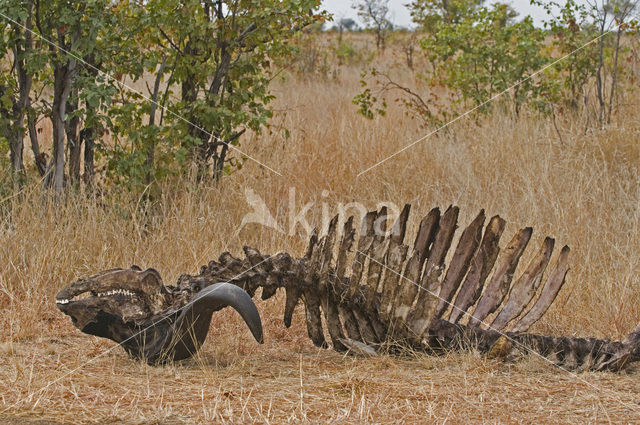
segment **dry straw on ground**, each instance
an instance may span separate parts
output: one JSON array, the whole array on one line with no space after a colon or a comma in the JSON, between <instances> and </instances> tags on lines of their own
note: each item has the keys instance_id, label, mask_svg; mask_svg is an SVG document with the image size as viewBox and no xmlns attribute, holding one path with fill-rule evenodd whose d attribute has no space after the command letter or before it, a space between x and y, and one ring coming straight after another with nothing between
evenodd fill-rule
<instances>
[{"instance_id":1,"label":"dry straw on ground","mask_svg":"<svg viewBox=\"0 0 640 425\"><path fill-rule=\"evenodd\" d=\"M53 297L59 288L76 278L106 268L135 264L157 268L170 284L183 272L196 272L198 267L227 249L237 253L244 243L259 247L266 253L283 250L301 255L306 241L252 224L238 231L243 215L251 211L244 198L247 186L261 196L276 218L287 225L289 187L295 187L298 207L307 202L316 202L308 216L317 220L322 206L358 201L373 209L379 201L413 204L414 217L436 205L459 204L464 224L481 208L506 218L510 226L533 225L536 241L548 234L572 247L572 269L557 302L535 331L546 333L621 338L640 322L640 209L640 154L637 98L628 97L610 127L583 133L584 121L568 119L558 122L564 139L560 142L550 120L528 114L517 120L504 114L456 123L449 131L432 137L357 179L356 174L424 133L402 110L392 106L387 117L368 121L357 115L350 99L359 89L357 68L343 68L334 80L290 79L275 86L278 96L276 122L292 130L289 141L276 134L247 137L242 146L253 156L284 174L282 178L252 163L214 187L167 189L152 214L143 217L132 202L108 203L69 199L60 206L42 203L37 187L28 187L23 198L5 201L0 242L0 422L15 423L341 423L640 423L640 385L637 372L568 374L535 357L513 364L496 362L468 353L435 358L430 356L356 358L314 348L308 340L301 315L288 331L281 322L282 298L257 303L265 325L266 345L256 345L235 313L226 310L215 315L208 342L197 358L168 367L152 367L130 360L114 343L82 334L55 308Z\"/></svg>"}]
</instances>

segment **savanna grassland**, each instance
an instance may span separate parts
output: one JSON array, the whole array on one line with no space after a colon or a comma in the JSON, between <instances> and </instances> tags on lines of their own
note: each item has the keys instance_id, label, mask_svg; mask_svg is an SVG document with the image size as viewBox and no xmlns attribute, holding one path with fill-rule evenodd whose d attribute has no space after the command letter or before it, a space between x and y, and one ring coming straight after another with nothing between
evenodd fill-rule
<instances>
[{"instance_id":1,"label":"savanna grassland","mask_svg":"<svg viewBox=\"0 0 640 425\"><path fill-rule=\"evenodd\" d=\"M532 331L549 334L624 338L640 321L640 104L631 84L610 124L585 128L585 113L560 114L556 120L524 110L518 118L507 111L464 118L358 177L358 173L430 132L392 101L386 115L367 121L350 101L360 90L361 64L339 65L329 57L329 69L309 75L283 73L273 84L276 97L272 133L244 135L240 149L281 175L251 161L216 184L198 186L182 179L165 183L152 204L126 192L93 197L69 194L57 204L44 198L38 183L28 184L20 193L2 199L0 253L0 423L132 423L136 424L233 423L640 423L640 371L569 374L534 356L510 365L473 354L355 357L313 347L306 334L301 305L289 330L282 325L283 296L257 303L265 329L265 345L256 345L238 315L228 309L215 314L207 342L196 358L165 367L154 367L132 360L111 341L82 334L55 307L54 296L60 288L79 277L103 269L135 265L158 268L167 285L183 273L191 273L226 250L238 254L244 244L257 247L264 253L283 251L302 256L307 240L302 228L293 236L254 223L241 227L242 218L252 210L245 197L248 188L261 197L280 224L288 231L290 214L313 202L306 219L319 226L323 206L333 212L339 203L359 202L372 209L380 202L412 203L411 238L420 217L434 206L460 205L462 223L468 223L481 208L507 219L506 235L525 225L533 225L535 246L548 234L571 247L571 271L557 301ZM384 54L374 60L410 87L421 87L414 73L405 68L402 49L391 42ZM295 211L291 211L289 192L295 189ZM290 130L288 140L278 128Z\"/></svg>"}]
</instances>

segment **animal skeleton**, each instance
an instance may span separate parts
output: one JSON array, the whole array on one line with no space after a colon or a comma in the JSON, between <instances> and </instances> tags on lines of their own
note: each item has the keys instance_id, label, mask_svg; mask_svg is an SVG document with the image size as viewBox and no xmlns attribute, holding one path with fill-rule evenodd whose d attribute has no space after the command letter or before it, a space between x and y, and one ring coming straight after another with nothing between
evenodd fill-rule
<instances>
[{"instance_id":1,"label":"animal skeleton","mask_svg":"<svg viewBox=\"0 0 640 425\"><path fill-rule=\"evenodd\" d=\"M545 336L527 333L528 329L546 313L563 285L568 268L569 247L564 246L544 279L554 248L554 239L545 238L538 252L514 281L514 274L533 233L530 227L519 230L503 250L498 245L506 223L500 216L493 216L485 227L485 212L481 212L461 234L447 266L446 259L456 231L459 209L451 206L442 215L436 207L422 219L412 247L404 243L410 208L407 204L388 233L386 208L365 214L357 244L353 216L338 231L338 215L332 219L324 236L312 235L306 254L299 259L282 252L269 257L250 247L244 247L245 258L236 258L227 252L201 269L197 276L181 275L176 286L164 286L158 272L153 269L113 269L79 280L59 292L56 302L59 309L71 317L74 325L84 332L117 341L132 356L153 363L189 358L205 341L213 312L230 305L241 314L257 341L262 342L262 328L257 309L251 299L260 287L262 300L270 299L281 287L285 292L284 324L289 328L297 303L303 301L308 334L315 346L328 347L323 328L323 317L333 349L371 354L379 350L396 351L404 346L434 355L449 350L473 349L490 356L512 360L532 350L568 370L619 370L640 358L640 325L622 342L605 339Z\"/></svg>"}]
</instances>

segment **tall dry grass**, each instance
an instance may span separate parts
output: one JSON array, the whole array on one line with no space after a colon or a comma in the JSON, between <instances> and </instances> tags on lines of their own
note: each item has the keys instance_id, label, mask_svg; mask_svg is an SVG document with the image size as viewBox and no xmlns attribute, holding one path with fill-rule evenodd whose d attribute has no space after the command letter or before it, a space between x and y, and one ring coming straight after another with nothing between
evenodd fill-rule
<instances>
[{"instance_id":1,"label":"tall dry grass","mask_svg":"<svg viewBox=\"0 0 640 425\"><path fill-rule=\"evenodd\" d=\"M534 244L548 234L572 248L572 269L556 303L536 328L537 332L621 338L640 322L640 211L640 159L638 102L629 95L610 126L585 133L583 119L566 117L558 123L563 137L560 141L550 120L530 114L516 120L505 114L460 121L357 178L358 173L425 134L399 107L392 106L385 117L369 121L357 115L350 99L359 89L359 68L343 67L331 79L290 78L276 83L276 124L290 128L291 139L268 133L247 137L241 147L253 157L283 174L279 176L252 162L214 187L193 187L187 182L171 182L153 207L144 214L140 199L124 194L99 200L72 195L58 204L45 201L36 185L2 204L0 248L0 422L30 423L36 417L59 423L270 423L303 422L385 423L554 422L561 423L638 422L640 418L640 388L636 374L587 373L574 376L535 358L509 366L480 358L473 354L454 354L441 358L418 355L410 358L353 358L313 348L307 339L301 311L289 331L281 322L282 299L257 303L265 323L266 345L257 346L234 313L225 311L215 316L209 341L196 359L157 369L130 360L114 343L81 334L55 308L53 297L60 288L80 276L113 266L156 267L170 284L182 273L191 273L226 249L236 253L247 243L265 252L287 251L300 256L306 243L302 230L292 237L254 224L239 229L243 216L251 210L245 199L246 187L260 195L285 229L288 225L290 188L295 188L297 208L314 201L308 221L319 225L322 207L357 201L375 209L377 202L412 203L414 220L434 206L460 205L462 223L469 222L481 207L508 220L509 234L519 226L534 225ZM396 71L409 82L412 76L398 67ZM382 60L393 64L393 48Z\"/></svg>"}]
</instances>

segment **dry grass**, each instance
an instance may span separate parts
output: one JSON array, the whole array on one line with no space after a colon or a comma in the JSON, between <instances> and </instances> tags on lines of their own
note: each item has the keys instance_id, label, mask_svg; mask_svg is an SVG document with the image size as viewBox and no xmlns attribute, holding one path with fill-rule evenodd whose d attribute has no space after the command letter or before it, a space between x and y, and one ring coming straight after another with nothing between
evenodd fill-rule
<instances>
[{"instance_id":1,"label":"dry grass","mask_svg":"<svg viewBox=\"0 0 640 425\"><path fill-rule=\"evenodd\" d=\"M558 140L550 120L528 115L516 121L502 115L454 124L449 132L426 140L357 179L361 171L425 133L399 109L392 107L387 117L369 121L357 116L350 100L358 88L359 70L343 67L335 80L323 81L291 79L277 84L279 114L274 119L291 130L291 140L267 134L246 139L242 147L254 157L282 173L282 178L251 162L216 188L168 189L150 217L136 213L135 201L98 202L70 199L58 207L42 202L38 190L32 186L21 200L6 200L0 228L0 423L284 423L288 422L385 423L640 423L640 385L637 373L586 373L574 376L533 358L511 365L486 360L469 353L437 358L422 356L407 358L352 358L311 347L300 310L289 331L281 324L282 299L257 303L265 323L266 345L257 346L233 311L216 314L209 341L198 358L168 367L149 367L131 360L111 342L81 334L56 309L52 298L59 288L81 275L115 266L156 266L169 284L227 249L237 253L244 243L258 247L264 252L286 251L301 255L305 242L301 235L289 236L253 224L237 231L243 216L250 211L243 194L247 186L259 194L286 228L289 187L295 187L298 207L313 200L309 221L319 220L323 202L332 210L338 202L359 201L372 208L382 201L413 204L414 218L436 205L459 204L464 224L481 208L507 218L511 233L517 225L534 225L536 243L548 234L572 247L572 270L556 304L536 328L537 332L620 338L634 328L640 317L640 184L639 122L637 101L629 96L611 127L583 134L583 121L561 120L563 143Z\"/></svg>"}]
</instances>

